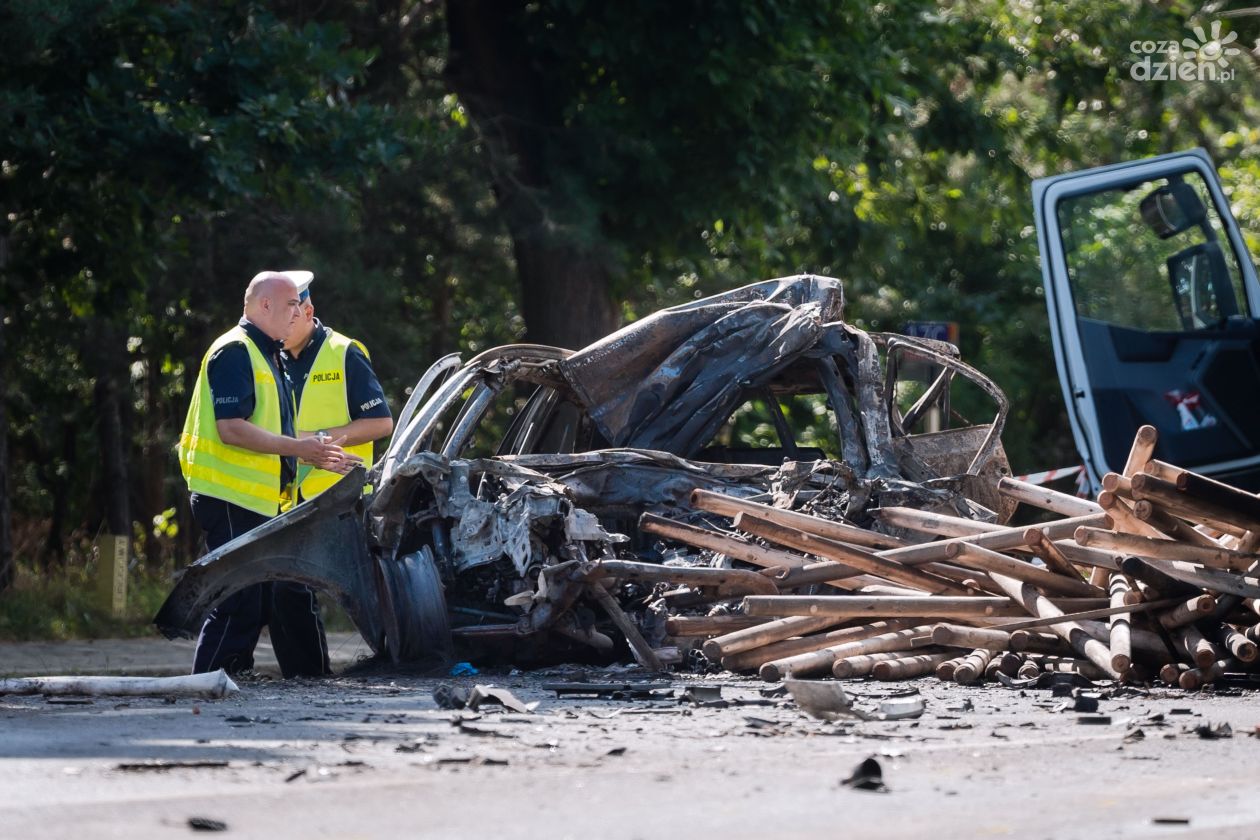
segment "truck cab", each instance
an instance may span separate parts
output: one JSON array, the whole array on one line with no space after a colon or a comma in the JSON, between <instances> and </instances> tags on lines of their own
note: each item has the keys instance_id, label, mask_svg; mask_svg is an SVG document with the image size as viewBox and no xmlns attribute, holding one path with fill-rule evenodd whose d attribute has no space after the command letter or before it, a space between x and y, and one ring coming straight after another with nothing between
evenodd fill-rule
<instances>
[{"instance_id":1,"label":"truck cab","mask_svg":"<svg viewBox=\"0 0 1260 840\"><path fill-rule=\"evenodd\" d=\"M1055 360L1075 442L1094 489L1107 471L1122 472L1136 429L1148 423L1160 433L1155 457L1250 490L1260 490L1260 290L1254 265L1209 155L1199 149L1035 180L1032 192Z\"/></svg>"}]
</instances>

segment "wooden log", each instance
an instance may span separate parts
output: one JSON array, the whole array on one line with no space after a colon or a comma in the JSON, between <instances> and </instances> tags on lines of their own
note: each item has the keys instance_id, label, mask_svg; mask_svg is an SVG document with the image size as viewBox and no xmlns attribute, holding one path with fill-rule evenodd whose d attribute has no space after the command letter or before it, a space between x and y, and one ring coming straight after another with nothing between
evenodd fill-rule
<instances>
[{"instance_id":1,"label":"wooden log","mask_svg":"<svg viewBox=\"0 0 1260 840\"><path fill-rule=\"evenodd\" d=\"M739 629L711 639L707 640L702 647L703 652L708 659L715 662L727 656L787 639L796 636L803 636L832 627L839 622L829 617L801 617L797 616L773 620L761 625Z\"/></svg>"},{"instance_id":2,"label":"wooden log","mask_svg":"<svg viewBox=\"0 0 1260 840\"><path fill-rule=\"evenodd\" d=\"M1025 531L1025 540L1028 544L1046 564L1047 568L1054 573L1070 578L1081 578L1080 572L1063 553L1055 543L1047 537L1042 529L1034 527Z\"/></svg>"},{"instance_id":3,"label":"wooden log","mask_svg":"<svg viewBox=\"0 0 1260 840\"><path fill-rule=\"evenodd\" d=\"M1075 540L1068 538L1053 539L1056 546L1069 561L1076 565L1111 571L1119 570L1123 556L1115 553L1079 545Z\"/></svg>"},{"instance_id":4,"label":"wooden log","mask_svg":"<svg viewBox=\"0 0 1260 840\"><path fill-rule=\"evenodd\" d=\"M1010 633L1010 645L1012 650L1024 653L1034 653L1052 655L1071 655L1071 649L1067 642L1056 634L1050 633L1040 633L1033 630L1015 630Z\"/></svg>"},{"instance_id":5,"label":"wooden log","mask_svg":"<svg viewBox=\"0 0 1260 840\"><path fill-rule=\"evenodd\" d=\"M965 618L981 616L1013 616L1021 614L1008 598L984 596L980 597L928 596L907 597L847 596L749 596L744 599L744 610L749 615L784 616L796 615L831 616L839 618L890 618L911 617L934 618Z\"/></svg>"},{"instance_id":6,"label":"wooden log","mask_svg":"<svg viewBox=\"0 0 1260 840\"><path fill-rule=\"evenodd\" d=\"M1109 618L1109 648L1111 656L1111 666L1115 671L1123 676L1129 671L1132 665L1131 631L1128 613L1118 613ZM1112 606L1125 605L1125 598L1131 591L1127 580L1123 575L1113 573L1110 577L1109 591Z\"/></svg>"},{"instance_id":7,"label":"wooden log","mask_svg":"<svg viewBox=\"0 0 1260 840\"><path fill-rule=\"evenodd\" d=\"M994 652L994 656L986 670L985 675L987 679L997 680L997 673L1002 673L1012 678L1017 676L1020 667L1024 662L1024 658L1018 654L1008 651Z\"/></svg>"},{"instance_id":8,"label":"wooden log","mask_svg":"<svg viewBox=\"0 0 1260 840\"><path fill-rule=\"evenodd\" d=\"M693 507L733 518L740 513L746 513L821 537L871 548L884 549L910 545L908 541L846 523L826 519L795 511L786 510L697 488L691 492L690 500Z\"/></svg>"},{"instance_id":9,"label":"wooden log","mask_svg":"<svg viewBox=\"0 0 1260 840\"><path fill-rule=\"evenodd\" d=\"M1026 547L1025 534L1027 527L1006 527L1001 530L965 537L956 537L929 543L879 551L879 556L909 565L916 565L947 560L949 547L958 543L970 543L996 551L1004 551L1016 548ZM1078 526L1111 527L1111 520L1104 512L1083 516L1043 523L1038 526L1046 535L1055 540L1070 537Z\"/></svg>"},{"instance_id":10,"label":"wooden log","mask_svg":"<svg viewBox=\"0 0 1260 840\"><path fill-rule=\"evenodd\" d=\"M979 681L982 677L986 668L993 657L993 652L984 648L978 648L967 654L954 670L953 677L954 681L960 685L973 683Z\"/></svg>"},{"instance_id":11,"label":"wooden log","mask_svg":"<svg viewBox=\"0 0 1260 840\"><path fill-rule=\"evenodd\" d=\"M1114 493L1105 490L1099 494L1098 499L1099 503L1112 519L1115 531L1147 537L1166 539L1155 527L1137 517L1133 512L1129 502L1121 498Z\"/></svg>"},{"instance_id":12,"label":"wooden log","mask_svg":"<svg viewBox=\"0 0 1260 840\"><path fill-rule=\"evenodd\" d=\"M947 653L937 653L935 654L921 654L892 660L888 660L875 663L872 669L872 676L876 679L882 681L890 681L916 678L930 674L940 662L952 655Z\"/></svg>"},{"instance_id":13,"label":"wooden log","mask_svg":"<svg viewBox=\"0 0 1260 840\"><path fill-rule=\"evenodd\" d=\"M1029 679L1034 678L1040 675L1041 669L1036 662L1025 658L1021 663L1015 675L1017 679Z\"/></svg>"},{"instance_id":14,"label":"wooden log","mask_svg":"<svg viewBox=\"0 0 1260 840\"><path fill-rule=\"evenodd\" d=\"M837 678L842 679L870 676L876 663L922 655L922 651L912 650L910 651L896 651L853 656L835 661L832 666L833 675Z\"/></svg>"},{"instance_id":15,"label":"wooden log","mask_svg":"<svg viewBox=\"0 0 1260 840\"><path fill-rule=\"evenodd\" d=\"M1224 654L1218 647L1204 637L1194 625L1188 625L1177 629L1172 633L1172 637L1186 657L1199 668L1205 668L1222 658Z\"/></svg>"},{"instance_id":16,"label":"wooden log","mask_svg":"<svg viewBox=\"0 0 1260 840\"><path fill-rule=\"evenodd\" d=\"M1178 491L1203 503L1211 505L1223 511L1230 511L1242 520L1248 520L1260 524L1260 496L1248 492L1192 471L1186 471L1179 475L1174 483Z\"/></svg>"},{"instance_id":17,"label":"wooden log","mask_svg":"<svg viewBox=\"0 0 1260 840\"><path fill-rule=\"evenodd\" d=\"M1021 502L1070 517L1093 514L1103 510L1097 503L1037 485L1030 484L1010 477L1004 477L998 481L998 489L1001 494Z\"/></svg>"},{"instance_id":18,"label":"wooden log","mask_svg":"<svg viewBox=\"0 0 1260 840\"><path fill-rule=\"evenodd\" d=\"M699 548L710 550L758 566L769 568L781 567L790 568L803 565L808 562L806 558L796 554L749 543L732 534L714 531L678 522L654 514L646 513L639 518L639 530Z\"/></svg>"},{"instance_id":19,"label":"wooden log","mask_svg":"<svg viewBox=\"0 0 1260 840\"><path fill-rule=\"evenodd\" d=\"M859 572L875 575L905 586L931 593L967 595L966 589L949 580L883 558L876 554L854 546L810 534L741 512L735 517L734 526L738 529L788 547L852 567Z\"/></svg>"},{"instance_id":20,"label":"wooden log","mask_svg":"<svg viewBox=\"0 0 1260 840\"><path fill-rule=\"evenodd\" d=\"M1121 561L1120 569L1124 574L1145 584L1157 598L1162 598L1194 595L1202 588L1170 576L1166 570L1166 566L1154 560L1147 560L1134 556L1128 556ZM1152 593L1148 592L1146 597L1150 598Z\"/></svg>"},{"instance_id":21,"label":"wooden log","mask_svg":"<svg viewBox=\"0 0 1260 840\"><path fill-rule=\"evenodd\" d=\"M662 672L666 670L658 655L643 637L637 625L627 617L615 598L598 581L587 585L586 589L601 606L609 617L625 637L632 653L641 666L651 672Z\"/></svg>"},{"instance_id":22,"label":"wooden log","mask_svg":"<svg viewBox=\"0 0 1260 840\"><path fill-rule=\"evenodd\" d=\"M1255 661L1260 654L1260 648L1253 640L1229 625L1223 625L1220 643L1229 653L1235 659L1242 663L1250 663Z\"/></svg>"},{"instance_id":23,"label":"wooden log","mask_svg":"<svg viewBox=\"0 0 1260 840\"><path fill-rule=\"evenodd\" d=\"M1133 496L1137 500L1150 500L1173 515L1198 523L1202 523L1227 533L1241 535L1248 530L1260 530L1260 521L1248 513L1220 506L1207 500L1179 491L1176 485L1147 474L1139 474L1132 479Z\"/></svg>"},{"instance_id":24,"label":"wooden log","mask_svg":"<svg viewBox=\"0 0 1260 840\"><path fill-rule=\"evenodd\" d=\"M933 626L931 633L931 641L940 646L974 649L983 648L995 651L1010 650L1011 634L1003 631L943 623Z\"/></svg>"},{"instance_id":25,"label":"wooden log","mask_svg":"<svg viewBox=\"0 0 1260 840\"><path fill-rule=\"evenodd\" d=\"M1204 589L1212 592L1239 596L1243 598L1253 598L1260 597L1260 579L1255 576L1204 567L1180 561L1170 561L1150 560L1141 562L1153 568L1157 568L1164 577L1179 582L1191 590ZM1140 558L1126 558L1125 564Z\"/></svg>"},{"instance_id":26,"label":"wooden log","mask_svg":"<svg viewBox=\"0 0 1260 840\"><path fill-rule=\"evenodd\" d=\"M1052 673L1075 673L1092 680L1116 679L1114 675L1108 670L1104 670L1089 660L1077 658L1039 655L1034 654L1029 657L1036 661L1041 671Z\"/></svg>"},{"instance_id":27,"label":"wooden log","mask_svg":"<svg viewBox=\"0 0 1260 840\"><path fill-rule=\"evenodd\" d=\"M920 622L895 619L888 621L879 621L798 638L788 639L761 647L723 657L721 661L722 667L732 671L756 670L768 662L818 650L915 626Z\"/></svg>"},{"instance_id":28,"label":"wooden log","mask_svg":"<svg viewBox=\"0 0 1260 840\"><path fill-rule=\"evenodd\" d=\"M1135 658L1153 659L1161 662L1175 657L1175 651L1171 651L1160 635L1152 631L1130 626L1130 646ZM1110 636L1110 627L1101 621L1083 620L1078 623L1086 633L1098 641L1109 646Z\"/></svg>"},{"instance_id":29,"label":"wooden log","mask_svg":"<svg viewBox=\"0 0 1260 840\"><path fill-rule=\"evenodd\" d=\"M1005 575L991 572L992 579L1002 587L1010 597L1025 608L1031 615L1041 618L1062 617L1065 613L1048 598L1035 590L1031 585ZM1105 645L1090 637L1077 622L1065 622L1051 625L1052 629L1072 645L1073 649L1095 664L1100 669L1114 678L1120 677L1111 667L1109 650Z\"/></svg>"},{"instance_id":30,"label":"wooden log","mask_svg":"<svg viewBox=\"0 0 1260 840\"><path fill-rule=\"evenodd\" d=\"M1175 484L1177 479L1185 470L1181 468L1156 459L1150 459L1142 469L1142 473L1152 476L1163 481Z\"/></svg>"},{"instance_id":31,"label":"wooden log","mask_svg":"<svg viewBox=\"0 0 1260 840\"><path fill-rule=\"evenodd\" d=\"M759 677L768 682L776 682L790 675L797 677L828 670L838 658L891 651L910 650L914 637L923 635L927 630L927 624L882 634L768 662L759 667Z\"/></svg>"},{"instance_id":32,"label":"wooden log","mask_svg":"<svg viewBox=\"0 0 1260 840\"><path fill-rule=\"evenodd\" d=\"M1161 509L1150 500L1134 501L1133 512L1135 517L1150 525L1162 534L1179 541L1207 548L1223 547L1221 543Z\"/></svg>"},{"instance_id":33,"label":"wooden log","mask_svg":"<svg viewBox=\"0 0 1260 840\"><path fill-rule=\"evenodd\" d=\"M1169 685L1174 686L1178 686L1181 673L1189 669L1184 663L1168 663L1161 667L1159 674L1160 680Z\"/></svg>"},{"instance_id":34,"label":"wooden log","mask_svg":"<svg viewBox=\"0 0 1260 840\"><path fill-rule=\"evenodd\" d=\"M1079 544L1128 555L1165 560L1177 560L1232 571L1248 571L1259 559L1255 553L1246 553L1220 548L1208 548L1176 542L1170 539L1159 539L1086 527L1081 527L1074 534L1075 541Z\"/></svg>"},{"instance_id":35,"label":"wooden log","mask_svg":"<svg viewBox=\"0 0 1260 840\"><path fill-rule=\"evenodd\" d=\"M942 661L936 664L933 672L936 678L943 682L952 681L954 672L963 659L964 655L959 655Z\"/></svg>"},{"instance_id":36,"label":"wooden log","mask_svg":"<svg viewBox=\"0 0 1260 840\"><path fill-rule=\"evenodd\" d=\"M713 616L670 616L665 620L666 635L678 637L688 637L711 636L766 624L772 620L767 618L732 614Z\"/></svg>"},{"instance_id":37,"label":"wooden log","mask_svg":"<svg viewBox=\"0 0 1260 840\"><path fill-rule=\"evenodd\" d=\"M1212 595L1202 594L1191 598L1178 604L1170 610L1157 614L1156 618L1163 627L1170 630L1182 627L1210 616L1215 609L1216 602Z\"/></svg>"},{"instance_id":38,"label":"wooden log","mask_svg":"<svg viewBox=\"0 0 1260 840\"><path fill-rule=\"evenodd\" d=\"M1109 492L1126 499L1131 498L1131 483L1129 478L1130 477L1112 472L1104 474L1102 481L1102 491Z\"/></svg>"},{"instance_id":39,"label":"wooden log","mask_svg":"<svg viewBox=\"0 0 1260 840\"><path fill-rule=\"evenodd\" d=\"M892 506L880 508L872 512L882 521L889 526L914 530L936 535L952 537L968 536L995 531L1003 530L1003 526L992 523L924 511L912 508Z\"/></svg>"},{"instance_id":40,"label":"wooden log","mask_svg":"<svg viewBox=\"0 0 1260 840\"><path fill-rule=\"evenodd\" d=\"M958 543L950 547L951 559L956 563L983 571L989 574L998 573L1032 584L1051 594L1085 597L1104 597L1105 592L1091 585L1077 576L1065 577L974 544Z\"/></svg>"},{"instance_id":41,"label":"wooden log","mask_svg":"<svg viewBox=\"0 0 1260 840\"><path fill-rule=\"evenodd\" d=\"M1153 456L1154 449L1158 441L1158 433L1156 428L1148 424L1143 424L1137 431L1123 470L1124 476L1130 477L1142 471L1151 460Z\"/></svg>"},{"instance_id":42,"label":"wooden log","mask_svg":"<svg viewBox=\"0 0 1260 840\"><path fill-rule=\"evenodd\" d=\"M1184 690L1194 690L1218 680L1223 677L1227 670L1236 666L1231 660L1226 659L1221 661L1214 662L1207 666L1188 670L1181 673L1178 680L1178 685Z\"/></svg>"}]
</instances>

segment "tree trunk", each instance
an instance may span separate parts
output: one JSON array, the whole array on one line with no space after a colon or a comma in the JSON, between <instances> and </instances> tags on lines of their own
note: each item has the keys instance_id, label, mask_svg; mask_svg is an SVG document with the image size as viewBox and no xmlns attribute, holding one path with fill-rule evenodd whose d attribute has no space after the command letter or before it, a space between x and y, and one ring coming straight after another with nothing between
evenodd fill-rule
<instances>
[{"instance_id":1,"label":"tree trunk","mask_svg":"<svg viewBox=\"0 0 1260 840\"><path fill-rule=\"evenodd\" d=\"M65 536L65 524L68 517L71 491L78 483L71 480L78 470L77 451L77 420L73 417L64 417L61 423L62 442L59 457L53 457L49 449L48 467L45 473L47 485L51 490L53 501L41 564L46 578L51 580L54 563L59 567L64 567L66 555Z\"/></svg>"},{"instance_id":2,"label":"tree trunk","mask_svg":"<svg viewBox=\"0 0 1260 840\"><path fill-rule=\"evenodd\" d=\"M105 328L97 345L101 363L98 368L94 392L94 402L97 415L97 432L103 468L102 490L105 514L105 525L109 534L130 537L131 524L126 456L127 446L123 430L119 386L116 340L113 328Z\"/></svg>"},{"instance_id":3,"label":"tree trunk","mask_svg":"<svg viewBox=\"0 0 1260 840\"><path fill-rule=\"evenodd\" d=\"M603 243L599 220L591 218L589 189L577 172L563 169L578 141L564 126L564 103L551 98L522 33L525 0L462 0L447 3L446 14L450 45L447 79L468 110L483 140L498 201L513 243L528 341L577 349L615 329L620 319L609 288L614 265Z\"/></svg>"},{"instance_id":4,"label":"tree trunk","mask_svg":"<svg viewBox=\"0 0 1260 840\"><path fill-rule=\"evenodd\" d=\"M15 580L11 531L11 505L10 468L8 456L8 427L6 406L7 382L5 366L7 359L4 346L4 310L0 306L0 592L10 587ZM6 245L7 238L0 241L0 272L4 268Z\"/></svg>"}]
</instances>

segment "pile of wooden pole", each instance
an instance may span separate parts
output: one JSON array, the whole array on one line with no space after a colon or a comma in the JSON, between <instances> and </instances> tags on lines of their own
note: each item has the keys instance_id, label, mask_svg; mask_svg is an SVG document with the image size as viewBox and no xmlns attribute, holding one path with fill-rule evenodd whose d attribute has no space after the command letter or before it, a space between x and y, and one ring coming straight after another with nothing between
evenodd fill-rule
<instances>
[{"instance_id":1,"label":"pile of wooden pole","mask_svg":"<svg viewBox=\"0 0 1260 840\"><path fill-rule=\"evenodd\" d=\"M701 638L705 655L732 671L756 671L763 679L821 676L903 679L933 674L964 684L1001 673L1026 678L1047 671L1070 671L1095 679L1162 680L1189 689L1213 682L1226 673L1260 669L1260 581L1255 576L1260 545L1260 497L1152 458L1157 431L1145 425L1137 434L1123 474L1108 474L1096 502L1005 478L999 482L999 492L1062 517L1031 527L1008 527L905 508L883 508L877 514L886 525L922 536L916 541L703 490L692 492L693 507L731 519L731 530L703 529L646 514L640 524L644 531L758 566L782 594L745 596L741 615L671 616L665 627L676 638Z\"/></svg>"}]
</instances>

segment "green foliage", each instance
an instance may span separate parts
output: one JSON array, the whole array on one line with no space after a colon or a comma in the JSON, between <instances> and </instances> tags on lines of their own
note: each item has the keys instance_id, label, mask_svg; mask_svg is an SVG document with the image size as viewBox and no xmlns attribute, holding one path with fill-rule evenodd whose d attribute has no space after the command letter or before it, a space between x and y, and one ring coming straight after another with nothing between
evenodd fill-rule
<instances>
[{"instance_id":1,"label":"green foliage","mask_svg":"<svg viewBox=\"0 0 1260 840\"><path fill-rule=\"evenodd\" d=\"M114 617L98 598L93 563L72 565L53 576L44 575L27 564L19 564L17 583L0 598L0 641L54 640L148 636L153 634L152 618L170 591L169 575L145 573L142 569L133 569L129 575L126 608L122 615Z\"/></svg>"},{"instance_id":2,"label":"green foliage","mask_svg":"<svg viewBox=\"0 0 1260 840\"><path fill-rule=\"evenodd\" d=\"M144 564L153 570L195 555L197 534L171 450L205 346L237 318L243 285L261 267L310 267L318 315L367 343L395 410L429 363L449 351L474 353L524 334L512 229L494 190L519 162L490 154L484 125L517 117L479 112L450 87L445 10L440 4L154 0L13 0L0 6L0 119L7 128L0 164L0 300L9 352L0 362L8 414L14 504L22 539L27 572L74 582L74 536L97 531L109 505L127 501ZM1012 401L1005 443L1017 472L1075 461L1053 364L1029 196L1034 177L1199 145L1214 155L1254 253L1260 253L1260 109L1255 56L1242 52L1230 82L1136 81L1134 39L1178 41L1214 16L1183 0L1070 0L1064 3L930 0L649 4L540 0L499 4L531 75L530 163L547 167L545 186L526 193L547 224L602 262L625 319L748 282L804 271L838 276L846 283L847 320L869 330L896 332L907 319L957 320L963 357L998 381ZM101 384L118 389L128 487L111 486L106 473ZM732 442L765 438L767 415L749 411L735 418ZM1246 46L1260 36L1260 17L1222 17ZM987 420L982 400L961 393L953 405L972 420ZM38 596L59 615L82 612L64 593ZM780 404L795 422L819 407L796 397ZM22 620L53 633L32 607ZM822 437L800 444L833 449Z\"/></svg>"}]
</instances>

